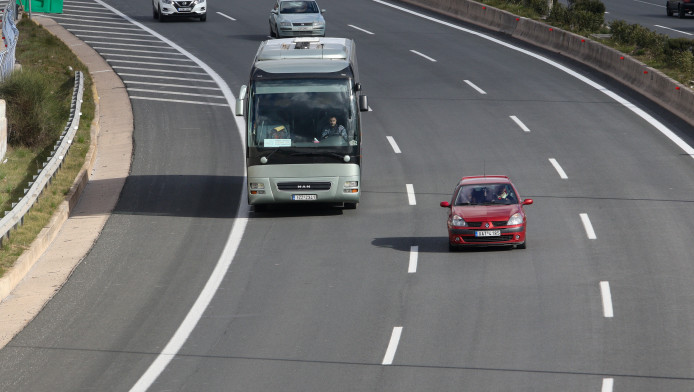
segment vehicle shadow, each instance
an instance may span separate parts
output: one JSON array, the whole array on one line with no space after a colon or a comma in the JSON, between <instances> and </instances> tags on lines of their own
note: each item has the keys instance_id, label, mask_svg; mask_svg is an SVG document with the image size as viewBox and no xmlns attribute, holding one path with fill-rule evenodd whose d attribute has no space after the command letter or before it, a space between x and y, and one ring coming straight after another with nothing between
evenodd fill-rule
<instances>
[{"instance_id":1,"label":"vehicle shadow","mask_svg":"<svg viewBox=\"0 0 694 392\"><path fill-rule=\"evenodd\" d=\"M447 236L436 236L434 237L388 237L376 238L372 241L372 245L377 247L388 248L404 252L410 252L412 246L418 246L418 253L449 253ZM507 251L512 249L512 247L506 246L490 246L488 247L476 247L462 248L456 252L490 252Z\"/></svg>"},{"instance_id":2,"label":"vehicle shadow","mask_svg":"<svg viewBox=\"0 0 694 392\"><path fill-rule=\"evenodd\" d=\"M344 214L342 206L331 203L293 203L289 204L268 205L261 209L256 207L251 207L251 218L260 218L258 219L275 218L308 217L313 216L335 216Z\"/></svg>"}]
</instances>

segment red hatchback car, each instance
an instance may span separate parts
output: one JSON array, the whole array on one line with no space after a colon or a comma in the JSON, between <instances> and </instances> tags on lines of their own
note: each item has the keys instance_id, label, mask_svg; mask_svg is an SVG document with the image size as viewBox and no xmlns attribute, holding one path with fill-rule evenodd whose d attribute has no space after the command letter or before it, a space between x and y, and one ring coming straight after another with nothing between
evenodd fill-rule
<instances>
[{"instance_id":1,"label":"red hatchback car","mask_svg":"<svg viewBox=\"0 0 694 392\"><path fill-rule=\"evenodd\" d=\"M523 206L533 204L533 199L521 199L516 189L507 176L489 175L463 177L455 189L450 202L441 202L440 206L449 209L448 222L449 250L453 251L464 246L511 246L522 249L526 249L526 215Z\"/></svg>"}]
</instances>

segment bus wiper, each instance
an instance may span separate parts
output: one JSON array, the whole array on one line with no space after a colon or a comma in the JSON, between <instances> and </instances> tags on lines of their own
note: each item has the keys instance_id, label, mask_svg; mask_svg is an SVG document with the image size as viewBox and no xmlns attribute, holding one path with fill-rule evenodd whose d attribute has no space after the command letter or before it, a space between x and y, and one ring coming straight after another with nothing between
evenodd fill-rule
<instances>
[{"instance_id":1,"label":"bus wiper","mask_svg":"<svg viewBox=\"0 0 694 392\"><path fill-rule=\"evenodd\" d=\"M260 159L261 163L267 163L269 157L279 150L281 148L276 148L270 152L266 155L262 156Z\"/></svg>"}]
</instances>

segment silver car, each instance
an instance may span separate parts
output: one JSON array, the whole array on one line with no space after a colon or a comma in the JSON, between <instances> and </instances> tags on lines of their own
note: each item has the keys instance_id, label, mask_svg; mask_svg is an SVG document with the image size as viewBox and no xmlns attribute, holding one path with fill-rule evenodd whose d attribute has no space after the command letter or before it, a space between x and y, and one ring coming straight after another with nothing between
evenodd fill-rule
<instances>
[{"instance_id":1,"label":"silver car","mask_svg":"<svg viewBox=\"0 0 694 392\"><path fill-rule=\"evenodd\" d=\"M311 36L325 36L325 20L322 15L326 10L320 10L315 0L276 0L269 19L270 29L270 36L279 38L288 37Z\"/></svg>"}]
</instances>

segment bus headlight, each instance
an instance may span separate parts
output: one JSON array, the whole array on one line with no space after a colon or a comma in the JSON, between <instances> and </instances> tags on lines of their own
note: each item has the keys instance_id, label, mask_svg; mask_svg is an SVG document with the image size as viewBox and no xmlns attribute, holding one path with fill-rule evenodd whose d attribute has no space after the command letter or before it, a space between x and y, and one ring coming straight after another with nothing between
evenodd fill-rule
<instances>
[{"instance_id":1,"label":"bus headlight","mask_svg":"<svg viewBox=\"0 0 694 392\"><path fill-rule=\"evenodd\" d=\"M257 183L251 182L249 185L251 194L265 194L265 184L263 183Z\"/></svg>"},{"instance_id":2,"label":"bus headlight","mask_svg":"<svg viewBox=\"0 0 694 392\"><path fill-rule=\"evenodd\" d=\"M345 193L357 193L359 192L358 185L358 181L345 181L343 191Z\"/></svg>"}]
</instances>

